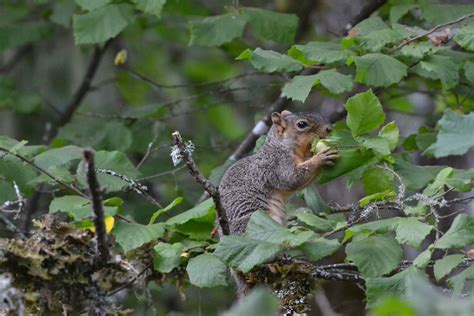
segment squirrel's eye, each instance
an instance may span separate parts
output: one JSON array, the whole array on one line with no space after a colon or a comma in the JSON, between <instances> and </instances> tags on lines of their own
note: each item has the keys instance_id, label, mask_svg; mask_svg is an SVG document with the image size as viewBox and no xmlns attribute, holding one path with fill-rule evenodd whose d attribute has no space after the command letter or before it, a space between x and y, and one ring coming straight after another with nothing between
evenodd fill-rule
<instances>
[{"instance_id":1,"label":"squirrel's eye","mask_svg":"<svg viewBox=\"0 0 474 316\"><path fill-rule=\"evenodd\" d=\"M308 123L304 121L300 121L297 123L297 127L302 129L308 126Z\"/></svg>"}]
</instances>

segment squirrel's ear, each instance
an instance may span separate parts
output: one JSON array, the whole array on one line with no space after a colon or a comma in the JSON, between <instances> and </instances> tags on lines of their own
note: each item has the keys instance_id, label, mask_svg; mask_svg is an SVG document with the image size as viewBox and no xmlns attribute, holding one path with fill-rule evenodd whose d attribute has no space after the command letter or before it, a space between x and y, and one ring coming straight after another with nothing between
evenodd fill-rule
<instances>
[{"instance_id":1,"label":"squirrel's ear","mask_svg":"<svg viewBox=\"0 0 474 316\"><path fill-rule=\"evenodd\" d=\"M274 124L275 124L279 133L283 133L284 130L286 126L286 121L285 123L283 112L290 112L288 111L283 111L281 114L277 112L273 112L271 115L271 119L273 123Z\"/></svg>"},{"instance_id":2,"label":"squirrel's ear","mask_svg":"<svg viewBox=\"0 0 474 316\"><path fill-rule=\"evenodd\" d=\"M281 112L281 117L285 118L287 116L293 114L293 113L287 110L285 110Z\"/></svg>"}]
</instances>

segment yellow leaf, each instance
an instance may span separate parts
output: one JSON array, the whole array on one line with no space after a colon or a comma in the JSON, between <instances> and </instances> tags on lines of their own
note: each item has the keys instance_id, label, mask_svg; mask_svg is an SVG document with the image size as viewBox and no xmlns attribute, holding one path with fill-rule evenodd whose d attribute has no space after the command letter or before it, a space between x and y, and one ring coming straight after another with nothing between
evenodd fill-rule
<instances>
[{"instance_id":1,"label":"yellow leaf","mask_svg":"<svg viewBox=\"0 0 474 316\"><path fill-rule=\"evenodd\" d=\"M125 49L121 49L116 55L114 60L114 64L117 66L118 65L122 65L126 63L127 57L127 51Z\"/></svg>"},{"instance_id":2,"label":"yellow leaf","mask_svg":"<svg viewBox=\"0 0 474 316\"><path fill-rule=\"evenodd\" d=\"M115 220L113 216L106 216L104 220L105 222L106 232L109 233L110 233L114 226ZM90 227L84 227L84 229L87 229L93 232L95 232L95 228L92 224Z\"/></svg>"}]
</instances>

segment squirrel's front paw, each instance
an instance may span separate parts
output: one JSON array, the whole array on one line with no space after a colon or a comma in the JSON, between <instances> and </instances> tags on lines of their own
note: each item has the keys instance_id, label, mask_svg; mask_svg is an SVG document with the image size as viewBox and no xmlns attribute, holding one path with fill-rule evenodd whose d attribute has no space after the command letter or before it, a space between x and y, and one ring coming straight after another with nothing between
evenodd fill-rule
<instances>
[{"instance_id":1,"label":"squirrel's front paw","mask_svg":"<svg viewBox=\"0 0 474 316\"><path fill-rule=\"evenodd\" d=\"M325 166L333 166L334 164L334 160L338 159L340 157L337 150L334 149L329 147L321 151L314 155L312 159L314 159L318 165Z\"/></svg>"}]
</instances>

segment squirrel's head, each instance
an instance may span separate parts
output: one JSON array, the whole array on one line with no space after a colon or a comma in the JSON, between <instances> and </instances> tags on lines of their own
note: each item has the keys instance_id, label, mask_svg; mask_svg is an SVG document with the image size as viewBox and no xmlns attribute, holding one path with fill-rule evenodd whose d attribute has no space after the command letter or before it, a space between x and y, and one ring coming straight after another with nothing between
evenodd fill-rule
<instances>
[{"instance_id":1,"label":"squirrel's head","mask_svg":"<svg viewBox=\"0 0 474 316\"><path fill-rule=\"evenodd\" d=\"M276 134L282 139L286 140L302 149L304 151L308 151L315 137L324 138L332 131L331 125L326 122L319 114L306 112L304 113L295 113L285 110L280 113L276 112L272 113L271 118L275 129L276 127Z\"/></svg>"}]
</instances>

